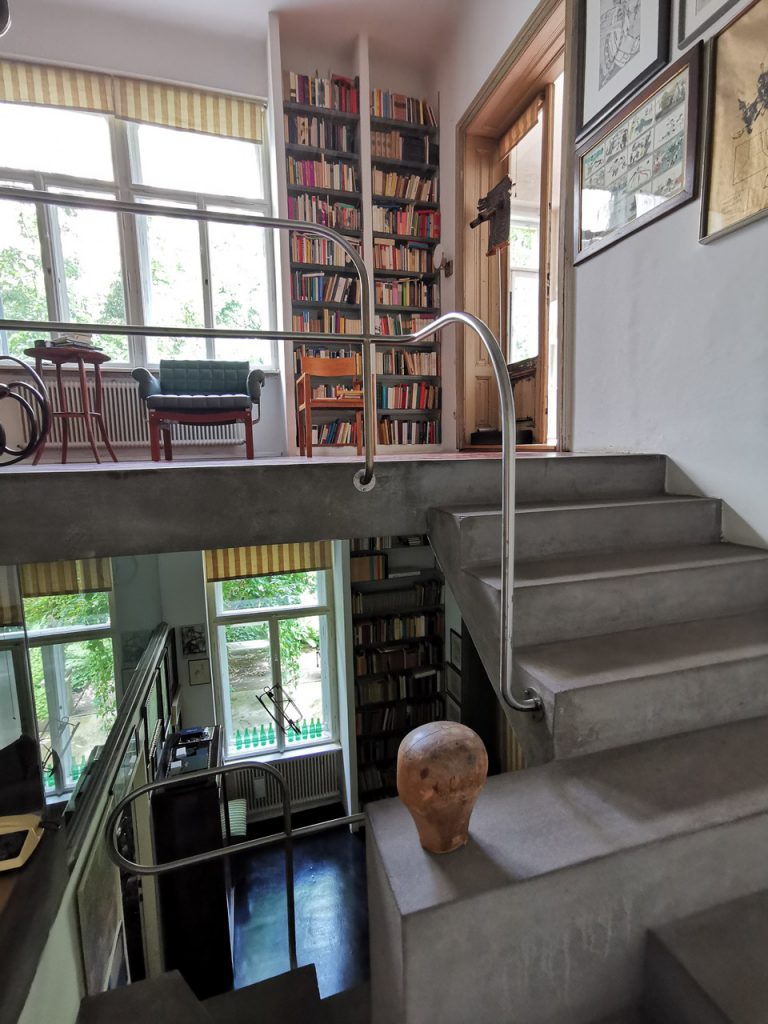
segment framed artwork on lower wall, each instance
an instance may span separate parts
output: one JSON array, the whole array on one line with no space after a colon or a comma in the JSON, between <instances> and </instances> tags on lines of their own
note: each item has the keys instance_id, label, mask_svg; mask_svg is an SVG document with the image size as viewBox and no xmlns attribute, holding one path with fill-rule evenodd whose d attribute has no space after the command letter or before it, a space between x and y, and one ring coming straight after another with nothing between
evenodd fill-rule
<instances>
[{"instance_id":1,"label":"framed artwork on lower wall","mask_svg":"<svg viewBox=\"0 0 768 1024\"><path fill-rule=\"evenodd\" d=\"M755 0L709 43L707 55L709 85L706 124L706 150L700 232L700 241L707 243L761 218L768 214L768 132L768 0Z\"/></svg>"},{"instance_id":2,"label":"framed artwork on lower wall","mask_svg":"<svg viewBox=\"0 0 768 1024\"><path fill-rule=\"evenodd\" d=\"M684 49L700 36L724 14L739 1L736 0L693 0L679 0L678 17L678 37L677 44L679 49Z\"/></svg>"},{"instance_id":3,"label":"framed artwork on lower wall","mask_svg":"<svg viewBox=\"0 0 768 1024\"><path fill-rule=\"evenodd\" d=\"M606 124L595 132L577 148L575 168L574 264L585 260L693 199L696 191L696 167L700 57L701 47L697 46L681 59L662 72Z\"/></svg>"}]
</instances>

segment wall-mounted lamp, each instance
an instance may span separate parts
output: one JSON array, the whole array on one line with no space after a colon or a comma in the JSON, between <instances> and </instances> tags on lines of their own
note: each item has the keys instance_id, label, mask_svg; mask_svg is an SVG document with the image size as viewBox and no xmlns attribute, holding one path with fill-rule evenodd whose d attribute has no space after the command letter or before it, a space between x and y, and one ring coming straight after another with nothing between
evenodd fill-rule
<instances>
[{"instance_id":1,"label":"wall-mounted lamp","mask_svg":"<svg viewBox=\"0 0 768 1024\"><path fill-rule=\"evenodd\" d=\"M450 278L453 274L454 268L454 261L447 258L443 251L442 246L438 245L434 248L433 257L433 268L435 272L443 272L446 278Z\"/></svg>"},{"instance_id":2,"label":"wall-mounted lamp","mask_svg":"<svg viewBox=\"0 0 768 1024\"><path fill-rule=\"evenodd\" d=\"M11 23L11 19L9 5L9 0L0 0L0 37L6 33L10 27Z\"/></svg>"}]
</instances>

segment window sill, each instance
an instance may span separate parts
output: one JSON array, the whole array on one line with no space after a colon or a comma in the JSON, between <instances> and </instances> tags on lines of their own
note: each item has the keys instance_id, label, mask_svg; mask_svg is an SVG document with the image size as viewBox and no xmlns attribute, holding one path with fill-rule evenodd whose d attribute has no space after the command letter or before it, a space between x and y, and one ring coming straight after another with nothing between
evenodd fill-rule
<instances>
[{"instance_id":1,"label":"window sill","mask_svg":"<svg viewBox=\"0 0 768 1024\"><path fill-rule=\"evenodd\" d=\"M341 744L336 740L331 740L324 742L289 749L281 752L277 750L256 755L249 752L239 752L235 754L225 755L224 761L228 765L234 765L240 762L254 761L270 763L278 761L297 759L303 757L343 750Z\"/></svg>"}]
</instances>

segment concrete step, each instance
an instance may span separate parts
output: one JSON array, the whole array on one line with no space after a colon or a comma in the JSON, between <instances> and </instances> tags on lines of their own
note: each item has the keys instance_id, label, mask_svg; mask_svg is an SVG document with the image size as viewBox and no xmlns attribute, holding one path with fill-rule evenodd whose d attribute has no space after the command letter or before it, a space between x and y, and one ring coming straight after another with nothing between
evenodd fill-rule
<instances>
[{"instance_id":1,"label":"concrete step","mask_svg":"<svg viewBox=\"0 0 768 1024\"><path fill-rule=\"evenodd\" d=\"M678 544L716 543L721 537L721 502L715 499L666 495L656 495L649 497L553 503L523 503L517 505L515 521L515 560L558 557L604 551ZM498 507L480 506L460 506L429 511L429 522L432 529L438 516L453 518L458 541L460 564L464 566L499 563L500 558L502 514Z\"/></svg>"},{"instance_id":2,"label":"concrete step","mask_svg":"<svg viewBox=\"0 0 768 1024\"><path fill-rule=\"evenodd\" d=\"M314 965L309 965L206 1000L202 1004L214 1024L284 1024L291 1021L310 1020L319 1024L328 1024L330 1019L320 998L316 973Z\"/></svg>"},{"instance_id":3,"label":"concrete step","mask_svg":"<svg viewBox=\"0 0 768 1024\"><path fill-rule=\"evenodd\" d=\"M546 456L537 453L529 456L518 456L516 463L516 499L518 503L531 502L554 502L650 496L665 493L666 459L663 455L595 455L561 454Z\"/></svg>"},{"instance_id":4,"label":"concrete step","mask_svg":"<svg viewBox=\"0 0 768 1024\"><path fill-rule=\"evenodd\" d=\"M489 778L472 815L469 844L449 856L437 857L422 851L408 810L396 799L370 804L367 837L372 977L372 1024L494 1024L512 1018L530 1024L589 1024L636 1004L642 995L645 934L708 907L768 888L765 836L768 829L768 719L761 718Z\"/></svg>"},{"instance_id":5,"label":"concrete step","mask_svg":"<svg viewBox=\"0 0 768 1024\"><path fill-rule=\"evenodd\" d=\"M171 971L156 977L116 988L94 996L85 997L82 1001L76 1024L137 1024L141 1022L157 1021L166 1024L213 1024L211 1018L178 971Z\"/></svg>"},{"instance_id":6,"label":"concrete step","mask_svg":"<svg viewBox=\"0 0 768 1024\"><path fill-rule=\"evenodd\" d=\"M371 1017L370 1002L370 984L366 982L325 998L322 1002L328 1018L328 1024L370 1024Z\"/></svg>"},{"instance_id":7,"label":"concrete step","mask_svg":"<svg viewBox=\"0 0 768 1024\"><path fill-rule=\"evenodd\" d=\"M552 743L551 756L561 759L768 714L768 604L754 613L681 623L516 649L515 669L520 691L532 686L544 701L548 730Z\"/></svg>"},{"instance_id":8,"label":"concrete step","mask_svg":"<svg viewBox=\"0 0 768 1024\"><path fill-rule=\"evenodd\" d=\"M768 550L721 543L630 550L561 558L523 561L515 565L515 611L514 634L516 646L538 644L704 618L713 618L750 611L765 604L768 593ZM500 605L501 579L499 566L482 566L465 570L487 592L485 604L493 614L487 628L495 624L498 644L498 612Z\"/></svg>"},{"instance_id":9,"label":"concrete step","mask_svg":"<svg viewBox=\"0 0 768 1024\"><path fill-rule=\"evenodd\" d=\"M646 987L643 1005L654 1024L764 1024L768 1019L768 973L766 969L766 950L768 946L768 892L757 892L653 930L649 936L646 958Z\"/></svg>"}]
</instances>

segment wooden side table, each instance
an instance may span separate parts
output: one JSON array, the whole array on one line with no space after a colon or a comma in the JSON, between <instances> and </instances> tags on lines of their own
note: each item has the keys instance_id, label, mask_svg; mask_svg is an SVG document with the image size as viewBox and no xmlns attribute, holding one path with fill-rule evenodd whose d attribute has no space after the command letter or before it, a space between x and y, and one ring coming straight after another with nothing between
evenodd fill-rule
<instances>
[{"instance_id":1,"label":"wooden side table","mask_svg":"<svg viewBox=\"0 0 768 1024\"><path fill-rule=\"evenodd\" d=\"M103 416L103 392L100 366L111 358L100 350L72 346L39 346L25 350L25 355L35 359L37 373L41 374L43 360L55 365L59 397L60 409L52 412L52 417L62 421L62 464L67 462L69 435L69 420L84 419L85 430L96 462L101 462L97 448L94 430L94 422L98 428L101 439L113 461L119 461L109 441ZM73 362L78 367L81 406L79 410L69 409L62 377L62 365ZM95 386L95 398L94 409L90 407L87 378L86 365L93 367ZM38 464L49 438L46 438L35 456L33 464Z\"/></svg>"}]
</instances>

